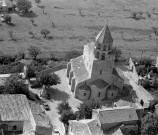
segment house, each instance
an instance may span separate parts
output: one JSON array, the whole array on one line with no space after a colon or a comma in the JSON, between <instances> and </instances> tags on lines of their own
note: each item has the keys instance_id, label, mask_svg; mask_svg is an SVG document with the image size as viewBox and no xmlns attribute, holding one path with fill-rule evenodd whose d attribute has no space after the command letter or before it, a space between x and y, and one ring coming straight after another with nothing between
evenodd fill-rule
<instances>
[{"instance_id":1,"label":"house","mask_svg":"<svg viewBox=\"0 0 158 135\"><path fill-rule=\"evenodd\" d=\"M30 101L29 101L31 109L32 114L31 117L32 117L31 120L32 125L35 133L35 135L52 135L53 129L52 125L51 125L49 117L46 115L44 109L42 110L41 106L38 104L34 102Z\"/></svg>"},{"instance_id":2,"label":"house","mask_svg":"<svg viewBox=\"0 0 158 135\"><path fill-rule=\"evenodd\" d=\"M123 106L121 107L106 108L93 110L92 117L92 119L96 119L98 121L99 125L103 131L107 132L110 129L121 124L128 125L136 125L136 123L138 119L138 117L136 111L133 107L127 106Z\"/></svg>"},{"instance_id":3,"label":"house","mask_svg":"<svg viewBox=\"0 0 158 135\"><path fill-rule=\"evenodd\" d=\"M70 120L69 123L69 127L68 134L71 135L103 135L103 132L99 126L97 120L91 119L85 119L83 120Z\"/></svg>"},{"instance_id":4,"label":"house","mask_svg":"<svg viewBox=\"0 0 158 135\"><path fill-rule=\"evenodd\" d=\"M13 2L4 0L0 0L0 12L14 12L15 10L15 4Z\"/></svg>"},{"instance_id":5,"label":"house","mask_svg":"<svg viewBox=\"0 0 158 135\"><path fill-rule=\"evenodd\" d=\"M24 121L27 121L31 118L29 117L31 112L28 101L25 95L19 94L12 95L8 94L1 94L0 97L0 129L3 130L4 133L13 133L11 132L18 133L23 133Z\"/></svg>"},{"instance_id":6,"label":"house","mask_svg":"<svg viewBox=\"0 0 158 135\"><path fill-rule=\"evenodd\" d=\"M84 46L84 50L82 55L74 59L71 59L69 63L67 65L67 76L69 80L69 83L71 87L71 90L75 98L77 98L82 101L84 101L90 99L94 99L98 101L107 100L112 100L116 99L121 96L123 90L124 82L122 78L119 74L119 70L115 67L114 62L115 56L112 51L113 39L110 32L108 25L106 25L96 37L94 42L92 42Z\"/></svg>"}]
</instances>

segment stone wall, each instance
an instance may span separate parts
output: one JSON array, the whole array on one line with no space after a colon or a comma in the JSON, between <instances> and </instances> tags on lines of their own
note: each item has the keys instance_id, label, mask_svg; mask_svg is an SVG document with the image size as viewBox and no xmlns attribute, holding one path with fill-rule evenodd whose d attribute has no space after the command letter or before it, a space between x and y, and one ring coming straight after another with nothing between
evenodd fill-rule
<instances>
[{"instance_id":1,"label":"stone wall","mask_svg":"<svg viewBox=\"0 0 158 135\"><path fill-rule=\"evenodd\" d=\"M131 58L130 57L129 64L129 68L130 68L132 72L132 76L131 76L134 82L138 83L139 77L137 73L135 65Z\"/></svg>"}]
</instances>

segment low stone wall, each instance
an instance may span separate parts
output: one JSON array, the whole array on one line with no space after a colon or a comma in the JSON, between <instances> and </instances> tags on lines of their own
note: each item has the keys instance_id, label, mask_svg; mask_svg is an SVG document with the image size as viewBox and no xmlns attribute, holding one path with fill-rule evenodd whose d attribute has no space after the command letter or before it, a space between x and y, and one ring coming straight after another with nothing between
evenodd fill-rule
<instances>
[{"instance_id":1,"label":"low stone wall","mask_svg":"<svg viewBox=\"0 0 158 135\"><path fill-rule=\"evenodd\" d=\"M51 68L41 71L41 73L52 73L57 71L60 70L67 68L67 63L63 63L65 64L61 64L58 66Z\"/></svg>"}]
</instances>

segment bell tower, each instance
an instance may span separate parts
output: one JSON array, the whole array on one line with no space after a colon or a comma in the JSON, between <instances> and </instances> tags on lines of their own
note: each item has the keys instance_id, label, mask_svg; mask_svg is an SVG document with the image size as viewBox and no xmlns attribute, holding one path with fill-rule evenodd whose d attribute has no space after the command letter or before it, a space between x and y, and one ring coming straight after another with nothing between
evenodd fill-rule
<instances>
[{"instance_id":1,"label":"bell tower","mask_svg":"<svg viewBox=\"0 0 158 135\"><path fill-rule=\"evenodd\" d=\"M95 40L95 45L94 54L96 59L101 60L106 60L107 56L111 49L113 44L113 39L110 32L108 25L106 25L96 37Z\"/></svg>"}]
</instances>

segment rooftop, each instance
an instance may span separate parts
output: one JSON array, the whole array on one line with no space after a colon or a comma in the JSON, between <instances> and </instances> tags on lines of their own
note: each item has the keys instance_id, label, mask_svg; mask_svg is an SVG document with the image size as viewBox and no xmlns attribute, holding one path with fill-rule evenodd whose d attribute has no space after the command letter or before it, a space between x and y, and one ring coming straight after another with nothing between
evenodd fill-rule
<instances>
[{"instance_id":1,"label":"rooftop","mask_svg":"<svg viewBox=\"0 0 158 135\"><path fill-rule=\"evenodd\" d=\"M22 121L29 120L29 112L30 108L28 102L28 101L25 95L21 94L16 94L12 95L8 94L1 94L0 97L0 120L3 121Z\"/></svg>"},{"instance_id":2,"label":"rooftop","mask_svg":"<svg viewBox=\"0 0 158 135\"><path fill-rule=\"evenodd\" d=\"M100 110L98 110L99 116L100 122L104 124L105 123L113 123L122 122L129 121L138 120L138 117L136 112L134 108L133 107L125 106L123 107L117 107L111 108L107 108Z\"/></svg>"},{"instance_id":3,"label":"rooftop","mask_svg":"<svg viewBox=\"0 0 158 135\"><path fill-rule=\"evenodd\" d=\"M113 37L112 39L111 33L107 24L100 32L96 37L96 41L100 42L101 43L112 43L113 41Z\"/></svg>"},{"instance_id":4,"label":"rooftop","mask_svg":"<svg viewBox=\"0 0 158 135\"><path fill-rule=\"evenodd\" d=\"M43 111L40 105L35 103L35 102L30 101L29 103L30 103L31 110L35 121L37 126L46 127L51 127L49 118Z\"/></svg>"},{"instance_id":5,"label":"rooftop","mask_svg":"<svg viewBox=\"0 0 158 135\"><path fill-rule=\"evenodd\" d=\"M80 121L75 120L71 120L69 121L72 133L74 134L72 135L102 135L103 132L102 131L98 125L97 124L97 120L91 119L86 119L82 120L78 120Z\"/></svg>"},{"instance_id":6,"label":"rooftop","mask_svg":"<svg viewBox=\"0 0 158 135\"><path fill-rule=\"evenodd\" d=\"M70 61L73 69L75 78L78 82L82 82L88 79L89 77L89 75L84 63L82 54L81 56L78 57L74 59L70 59L72 60Z\"/></svg>"},{"instance_id":7,"label":"rooftop","mask_svg":"<svg viewBox=\"0 0 158 135\"><path fill-rule=\"evenodd\" d=\"M100 89L102 89L108 85L108 83L101 79L98 79L90 83L90 85L93 85Z\"/></svg>"}]
</instances>

